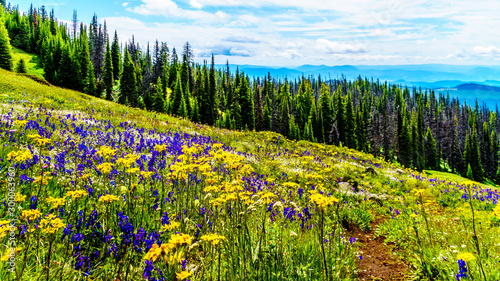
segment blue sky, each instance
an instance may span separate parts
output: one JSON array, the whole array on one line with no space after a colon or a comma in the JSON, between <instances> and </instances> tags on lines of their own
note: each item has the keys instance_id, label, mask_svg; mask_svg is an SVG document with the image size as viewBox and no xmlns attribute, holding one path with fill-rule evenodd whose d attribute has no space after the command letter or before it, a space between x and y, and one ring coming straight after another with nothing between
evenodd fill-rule
<instances>
[{"instance_id":1,"label":"blue sky","mask_svg":"<svg viewBox=\"0 0 500 281\"><path fill-rule=\"evenodd\" d=\"M196 60L201 62L213 53L216 57L216 63L248 64L272 66L295 66L306 64L345 65L427 64L432 63L487 65L500 65L500 17L496 16L500 8L500 0L413 0L353 0L347 1L307 0L133 0L99 1L95 0L81 1L48 0L44 1L24 1L10 2L26 11L32 2L36 8L44 4L48 10L53 8L59 20L71 21L73 10L77 10L79 20L89 23L95 11L100 22L106 20L110 33L116 29L121 41L129 40L134 33L136 41L142 44L159 40L179 49L188 41L193 46Z\"/></svg>"}]
</instances>

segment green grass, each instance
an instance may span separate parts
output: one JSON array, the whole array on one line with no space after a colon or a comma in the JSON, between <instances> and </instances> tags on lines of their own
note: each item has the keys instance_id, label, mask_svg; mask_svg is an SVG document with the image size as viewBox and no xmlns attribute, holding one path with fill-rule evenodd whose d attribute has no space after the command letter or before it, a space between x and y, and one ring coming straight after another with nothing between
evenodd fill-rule
<instances>
[{"instance_id":1,"label":"green grass","mask_svg":"<svg viewBox=\"0 0 500 281\"><path fill-rule=\"evenodd\" d=\"M424 170L425 174L426 174L431 177L437 177L443 180L448 180L460 183L462 183L470 180L466 178L456 174L445 172L430 170ZM496 184L490 180L488 180L483 183L481 183L482 186L486 188L496 188L500 186Z\"/></svg>"},{"instance_id":2,"label":"green grass","mask_svg":"<svg viewBox=\"0 0 500 281\"><path fill-rule=\"evenodd\" d=\"M325 280L321 268L329 268L332 280L357 280L358 241L351 246L348 233L342 227L344 222L368 230L375 217L387 218L374 231L387 239L409 266L412 276L420 280L453 280L458 270L457 260L460 252L473 253L475 259L466 263L472 280L479 280L479 258L487 273L487 280L497 280L500 276L500 229L492 211L496 203L474 199L472 209L467 200L462 199L464 190L454 183L465 183L469 180L454 174L435 171L425 171L425 178L409 168L397 173L401 166L364 153L346 148L300 141L290 141L274 132L239 132L202 125L167 115L128 107L73 91L40 84L20 75L0 69L0 113L24 119L54 122L63 122L59 118L66 115L79 116L67 124L80 123L87 116L92 116L93 123L110 122L118 131L122 122L132 122L139 128L152 129L163 133L167 131L209 136L237 151L252 154L242 160L273 185L272 192L284 200L274 201L277 212L284 214L284 208L296 205L303 211L306 206L313 214L314 225L325 225L303 230L282 215L276 216L274 222L261 218L269 218L268 202L248 206L240 202L231 216L223 212L216 221L218 233L231 239L218 250L222 258L222 266L208 246L203 250L196 248L185 254L189 261L200 266L191 280L209 280L201 270L213 277L218 275L215 269L220 269L234 280L253 280L267 271L270 280ZM136 211L148 210L152 204L149 187L163 189L159 182L139 184L137 189L125 188L126 178L117 178L119 190L103 184L109 180L99 176L92 170L88 170L92 175L95 188L114 193L137 192L137 208L117 203L132 219ZM44 279L46 258L51 251L45 246L26 248L27 264L24 280ZM81 273L63 263L74 264L74 258L64 253L67 244L57 242L50 272L67 279L81 279ZM166 206L171 214L185 210L191 213L194 205L212 207L212 198L219 198L215 190L209 198L207 193L195 200L187 196ZM312 186L339 199L334 208L328 207L324 213L308 199L313 192ZM142 280L143 255L132 254L120 256L132 267L130 280ZM94 271L103 275L96 277L112 280L122 268L115 268L114 260L104 260ZM6 159L8 153L19 150L19 144L9 142L9 134L5 134L0 143L0 159ZM45 189L42 198L63 196L56 192L60 186L70 189L71 176ZM182 221L182 232L194 234L193 225L200 217L196 214ZM151 221L143 226L149 231L159 229L159 212L150 212ZM65 135L54 133L51 140L60 144L63 138L81 139L69 130ZM96 199L91 197L92 202L79 202L73 206L90 212ZM326 250L327 256L321 258L319 248L325 245L323 237L333 241ZM338 185L342 181L357 185L362 192L356 192ZM483 247L482 254L477 254L474 239L478 239ZM225 174L220 180L225 183L238 182ZM100 214L107 213L107 207L96 202ZM41 174L41 168L37 166L30 171L35 175ZM0 268L0 279L7 279L6 270ZM367 173L366 168L375 166L376 174ZM113 225L106 220L116 220L113 216L105 217L106 225ZM64 217L64 222L74 224L74 219ZM49 240L41 236L39 240L46 246ZM28 135L38 132L32 128L24 133ZM47 210L48 203L42 203L40 210ZM482 188L498 187L489 182ZM119 239L118 228L114 227L114 235ZM24 191L29 191L33 186L24 185ZM0 185L0 192L6 192L5 185ZM30 208L27 199L22 209ZM24 137L21 141L23 146L29 141ZM19 242L24 247L28 243L24 240ZM436 177L447 182L435 181ZM68 149L63 145L57 148Z\"/></svg>"},{"instance_id":3,"label":"green grass","mask_svg":"<svg viewBox=\"0 0 500 281\"><path fill-rule=\"evenodd\" d=\"M13 60L14 68L16 68L21 58L22 58L26 61L28 70L28 74L36 75L42 77L42 79L44 75L44 71L40 64L40 58L36 55L24 52L24 51L18 48L14 47L13 48Z\"/></svg>"}]
</instances>

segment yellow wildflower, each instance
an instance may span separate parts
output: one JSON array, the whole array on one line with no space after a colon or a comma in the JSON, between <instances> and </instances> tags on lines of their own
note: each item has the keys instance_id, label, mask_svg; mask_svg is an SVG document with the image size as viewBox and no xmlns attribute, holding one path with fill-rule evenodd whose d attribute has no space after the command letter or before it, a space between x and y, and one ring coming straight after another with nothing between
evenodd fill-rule
<instances>
[{"instance_id":1,"label":"yellow wildflower","mask_svg":"<svg viewBox=\"0 0 500 281\"><path fill-rule=\"evenodd\" d=\"M116 196L112 194L106 194L108 195L104 195L100 197L98 201L101 202L107 203L111 203L120 199Z\"/></svg>"},{"instance_id":2,"label":"yellow wildflower","mask_svg":"<svg viewBox=\"0 0 500 281\"><path fill-rule=\"evenodd\" d=\"M20 125L18 126L23 127L29 122L26 120L15 120L14 123L14 125Z\"/></svg>"},{"instance_id":3,"label":"yellow wildflower","mask_svg":"<svg viewBox=\"0 0 500 281\"><path fill-rule=\"evenodd\" d=\"M155 145L154 150L159 152L160 153L161 153L166 150L166 145Z\"/></svg>"},{"instance_id":4,"label":"yellow wildflower","mask_svg":"<svg viewBox=\"0 0 500 281\"><path fill-rule=\"evenodd\" d=\"M311 195L311 201L312 201L324 210L325 210L327 206L334 204L332 203L337 203L339 200L337 198L333 197L328 197L318 193Z\"/></svg>"},{"instance_id":5,"label":"yellow wildflower","mask_svg":"<svg viewBox=\"0 0 500 281\"><path fill-rule=\"evenodd\" d=\"M221 235L215 234L207 234L209 235L205 235L201 236L201 239L208 242L211 242L212 245L216 245L222 240L226 239L226 237Z\"/></svg>"},{"instance_id":6,"label":"yellow wildflower","mask_svg":"<svg viewBox=\"0 0 500 281\"><path fill-rule=\"evenodd\" d=\"M497 205L493 210L494 217L495 216L499 218L500 218L500 204L497 204Z\"/></svg>"},{"instance_id":7,"label":"yellow wildflower","mask_svg":"<svg viewBox=\"0 0 500 281\"><path fill-rule=\"evenodd\" d=\"M84 190L77 190L73 191L69 191L66 193L66 197L72 197L73 199L77 199L81 197L89 195L88 194L88 192Z\"/></svg>"},{"instance_id":8,"label":"yellow wildflower","mask_svg":"<svg viewBox=\"0 0 500 281\"><path fill-rule=\"evenodd\" d=\"M65 204L65 198L55 198L51 196L47 199L47 203L49 203L51 204L53 209L57 208Z\"/></svg>"},{"instance_id":9,"label":"yellow wildflower","mask_svg":"<svg viewBox=\"0 0 500 281\"><path fill-rule=\"evenodd\" d=\"M34 220L41 217L42 215L40 211L36 209L32 210L23 210L21 214L21 216L23 219Z\"/></svg>"},{"instance_id":10,"label":"yellow wildflower","mask_svg":"<svg viewBox=\"0 0 500 281\"><path fill-rule=\"evenodd\" d=\"M41 138L37 138L36 141L39 146L43 146L51 142L51 140L47 138L43 138L43 137Z\"/></svg>"},{"instance_id":11,"label":"yellow wildflower","mask_svg":"<svg viewBox=\"0 0 500 281\"><path fill-rule=\"evenodd\" d=\"M11 221L7 220L3 220L1 221L0 222L0 238L1 238L5 237L10 230L11 229L10 224L11 226Z\"/></svg>"},{"instance_id":12,"label":"yellow wildflower","mask_svg":"<svg viewBox=\"0 0 500 281\"><path fill-rule=\"evenodd\" d=\"M18 192L17 194L16 192L15 198L15 202L24 202L26 198L26 196L21 194Z\"/></svg>"},{"instance_id":13,"label":"yellow wildflower","mask_svg":"<svg viewBox=\"0 0 500 281\"><path fill-rule=\"evenodd\" d=\"M174 229L180 226L180 223L175 221L171 221L170 224L165 224L162 226L162 230L165 231L169 231Z\"/></svg>"},{"instance_id":14,"label":"yellow wildflower","mask_svg":"<svg viewBox=\"0 0 500 281\"><path fill-rule=\"evenodd\" d=\"M41 183L41 185L47 185L49 180L53 179L51 178L53 177L44 176L40 176L36 178L33 182L34 183Z\"/></svg>"},{"instance_id":15,"label":"yellow wildflower","mask_svg":"<svg viewBox=\"0 0 500 281\"><path fill-rule=\"evenodd\" d=\"M457 260L462 260L466 262L470 261L475 259L475 257L472 253L466 252L462 252L457 255Z\"/></svg>"},{"instance_id":16,"label":"yellow wildflower","mask_svg":"<svg viewBox=\"0 0 500 281\"><path fill-rule=\"evenodd\" d=\"M145 178L150 178L153 174L153 172L151 172L141 171L140 174Z\"/></svg>"},{"instance_id":17,"label":"yellow wildflower","mask_svg":"<svg viewBox=\"0 0 500 281\"><path fill-rule=\"evenodd\" d=\"M129 174L135 174L139 172L141 170L138 168L131 168L125 171Z\"/></svg>"},{"instance_id":18,"label":"yellow wildflower","mask_svg":"<svg viewBox=\"0 0 500 281\"><path fill-rule=\"evenodd\" d=\"M117 150L118 149L112 149L111 147L107 146L102 146L97 152L97 154L105 159L110 158L108 157L114 156Z\"/></svg>"},{"instance_id":19,"label":"yellow wildflower","mask_svg":"<svg viewBox=\"0 0 500 281\"><path fill-rule=\"evenodd\" d=\"M96 167L101 173L106 174L107 174L112 170L113 166L111 163L103 163L101 164Z\"/></svg>"},{"instance_id":20,"label":"yellow wildflower","mask_svg":"<svg viewBox=\"0 0 500 281\"><path fill-rule=\"evenodd\" d=\"M192 272L185 271L181 271L183 272L177 273L176 274L177 279L182 280L186 279L187 278L192 275Z\"/></svg>"},{"instance_id":21,"label":"yellow wildflower","mask_svg":"<svg viewBox=\"0 0 500 281\"><path fill-rule=\"evenodd\" d=\"M8 261L11 257L15 257L15 254L21 252L22 248L23 247L18 247L15 249L15 253L12 252L10 248L7 248L6 251L0 260L1 261Z\"/></svg>"},{"instance_id":22,"label":"yellow wildflower","mask_svg":"<svg viewBox=\"0 0 500 281\"><path fill-rule=\"evenodd\" d=\"M61 219L52 214L48 214L46 218L42 219L40 223L40 226L45 232L50 233L54 233L61 228L65 227L65 225Z\"/></svg>"},{"instance_id":23,"label":"yellow wildflower","mask_svg":"<svg viewBox=\"0 0 500 281\"><path fill-rule=\"evenodd\" d=\"M173 245L174 246L179 245L183 245L185 244L190 245L192 242L192 237L187 234L185 234L179 233L181 234L176 234L172 235L168 243Z\"/></svg>"}]
</instances>

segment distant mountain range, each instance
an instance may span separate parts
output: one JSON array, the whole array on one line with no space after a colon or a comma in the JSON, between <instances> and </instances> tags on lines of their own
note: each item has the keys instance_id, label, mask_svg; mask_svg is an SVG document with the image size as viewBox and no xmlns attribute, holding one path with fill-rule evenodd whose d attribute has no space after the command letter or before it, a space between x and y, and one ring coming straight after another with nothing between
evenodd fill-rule
<instances>
[{"instance_id":1,"label":"distant mountain range","mask_svg":"<svg viewBox=\"0 0 500 281\"><path fill-rule=\"evenodd\" d=\"M269 73L274 77L292 79L311 76L317 77L319 74L324 80L332 79L344 76L349 80L353 80L360 76L364 78L390 82L404 86L419 87L430 89L454 88L463 84L470 85L462 87L470 87L484 91L497 91L492 88L473 86L468 84L491 86L500 86L500 66L457 65L431 64L424 64L422 65L359 65L355 66L351 65L334 66L318 65L304 65L296 67L275 67L248 65L230 65L231 71L235 71L237 67L248 75L256 77L264 77ZM216 65L222 69L225 65Z\"/></svg>"}]
</instances>

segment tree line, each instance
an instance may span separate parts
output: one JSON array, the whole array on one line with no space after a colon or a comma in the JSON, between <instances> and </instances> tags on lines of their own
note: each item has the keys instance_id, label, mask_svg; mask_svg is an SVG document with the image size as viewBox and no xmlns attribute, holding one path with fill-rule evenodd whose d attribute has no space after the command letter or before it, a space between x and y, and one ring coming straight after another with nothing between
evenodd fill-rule
<instances>
[{"instance_id":1,"label":"tree line","mask_svg":"<svg viewBox=\"0 0 500 281\"><path fill-rule=\"evenodd\" d=\"M25 13L20 13L17 7L8 7L1 17L12 46L39 55L46 79L52 84L84 92L91 95L131 106L178 116L200 123L236 130L275 131L290 139L341 145L376 155L419 170L427 169L451 171L479 181L487 178L500 181L500 167L498 163L500 120L498 109L493 112L484 105L467 105L442 94L436 95L433 91L405 87L359 77L353 81L343 78L325 80L320 77L303 77L292 80L270 77L250 77L237 69L232 71L227 62L226 67L216 68L213 55L210 62L195 63L192 47L188 42L183 47L180 56L163 41L144 47L134 41L134 36L123 46L119 42L116 30L110 39L106 24L99 24L95 14L88 26L78 22L76 10L71 27L58 22L53 11L48 13L43 6L37 9L32 7ZM13 64L2 57L3 42L0 28L0 67Z\"/></svg>"}]
</instances>

